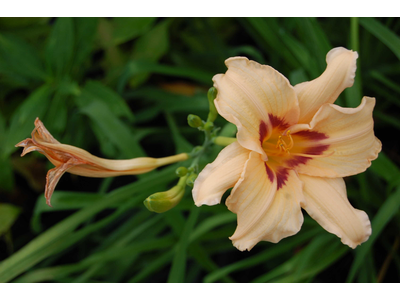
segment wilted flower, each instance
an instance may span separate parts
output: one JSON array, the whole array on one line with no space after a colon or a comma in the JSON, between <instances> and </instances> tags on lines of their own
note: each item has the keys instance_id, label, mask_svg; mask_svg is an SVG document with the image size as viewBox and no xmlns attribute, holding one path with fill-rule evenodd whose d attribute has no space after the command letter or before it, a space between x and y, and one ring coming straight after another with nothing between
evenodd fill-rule
<instances>
[{"instance_id":1,"label":"wilted flower","mask_svg":"<svg viewBox=\"0 0 400 300\"><path fill-rule=\"evenodd\" d=\"M196 205L213 205L219 203L224 192L233 186L232 192L226 201L227 208L237 214L238 227L230 239L239 250L249 250L261 240L277 243L282 238L298 233L303 222L302 207L325 229L341 238L343 243L353 248L367 240L371 233L371 225L366 213L353 208L347 199L345 183L342 177L353 175L365 171L381 150L381 142L374 136L372 114L375 98L364 97L358 108L345 108L332 104L344 89L353 85L356 67L357 53L343 48L334 48L327 55L327 68L321 76L312 81L302 83L292 87L286 78L271 67L262 65L243 57L230 58L226 60L228 72L214 76L213 80L218 92L215 104L220 115L238 127L237 141L224 148L213 163L207 165L199 175L194 185L193 196Z\"/></svg>"},{"instance_id":2,"label":"wilted flower","mask_svg":"<svg viewBox=\"0 0 400 300\"><path fill-rule=\"evenodd\" d=\"M123 175L130 175L146 173L158 167L187 159L188 155L184 153L168 157L158 158L143 157L124 160L112 160L97 157L82 149L66 144L62 144L55 139L45 127L38 117L35 121L35 128L31 135L32 137L24 140L16 145L16 147L25 147L21 156L33 151L37 151L45 155L55 167L47 172L45 194L47 204L51 206L50 201L51 197L56 185L63 174L67 172L78 175L90 177L111 177Z\"/></svg>"}]
</instances>

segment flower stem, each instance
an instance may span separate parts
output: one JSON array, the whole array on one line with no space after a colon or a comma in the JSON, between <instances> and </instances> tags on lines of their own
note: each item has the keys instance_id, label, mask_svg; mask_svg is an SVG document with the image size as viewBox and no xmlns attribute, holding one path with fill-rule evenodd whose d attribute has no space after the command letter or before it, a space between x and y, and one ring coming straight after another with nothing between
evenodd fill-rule
<instances>
[{"instance_id":1,"label":"flower stem","mask_svg":"<svg viewBox=\"0 0 400 300\"><path fill-rule=\"evenodd\" d=\"M213 139L214 144L222 146L226 146L238 140L235 138L219 136Z\"/></svg>"}]
</instances>

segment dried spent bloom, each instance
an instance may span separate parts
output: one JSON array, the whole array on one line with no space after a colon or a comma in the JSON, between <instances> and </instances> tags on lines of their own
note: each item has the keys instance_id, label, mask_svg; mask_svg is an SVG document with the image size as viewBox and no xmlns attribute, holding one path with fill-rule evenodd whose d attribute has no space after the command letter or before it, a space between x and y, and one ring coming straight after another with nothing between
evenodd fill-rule
<instances>
[{"instance_id":1,"label":"dried spent bloom","mask_svg":"<svg viewBox=\"0 0 400 300\"><path fill-rule=\"evenodd\" d=\"M244 57L233 57L225 61L229 71L214 76L213 80L218 92L215 105L220 115L238 127L237 141L224 148L213 163L207 165L199 175L194 185L193 196L196 206L219 204L223 193L230 188L234 187L226 201L227 208L237 214L237 229L230 238L239 250L249 250L260 241L276 242L299 231L303 222L302 208L325 229L341 238L343 243L353 248L367 240L371 233L371 226L367 213L353 208L347 199L345 182L342 177L358 174L366 170L381 150L381 142L374 136L372 112L375 104L375 98L365 97L357 108L345 108L332 104L344 89L353 85L358 54L341 47L332 49L326 56L327 67L321 76L312 81L299 84L293 87L285 77L270 66L261 65Z\"/></svg>"},{"instance_id":2,"label":"dried spent bloom","mask_svg":"<svg viewBox=\"0 0 400 300\"><path fill-rule=\"evenodd\" d=\"M132 175L146 173L158 167L187 159L188 155L184 153L172 156L161 158L155 158L145 157L122 160L112 160L97 157L82 149L69 145L60 143L53 137L40 120L36 117L35 124L35 128L32 132L31 137L24 140L17 144L16 147L24 147L21 156L33 151L37 151L45 155L55 167L49 170L46 177L46 184L45 191L46 203L51 206L50 202L54 189L62 175L66 172L87 177L111 177L123 175Z\"/></svg>"}]
</instances>

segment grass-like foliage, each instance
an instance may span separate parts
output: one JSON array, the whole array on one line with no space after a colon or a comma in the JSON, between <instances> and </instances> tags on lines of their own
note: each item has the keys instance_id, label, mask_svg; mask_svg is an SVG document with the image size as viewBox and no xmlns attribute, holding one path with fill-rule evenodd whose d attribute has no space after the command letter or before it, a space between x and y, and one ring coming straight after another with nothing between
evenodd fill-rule
<instances>
[{"instance_id":1,"label":"grass-like foliage","mask_svg":"<svg viewBox=\"0 0 400 300\"><path fill-rule=\"evenodd\" d=\"M0 18L0 282L400 282L400 213L400 171L399 167L400 101L400 19L347 18L14 18ZM301 232L276 244L261 242L250 252L239 252L228 238L236 229L236 216L223 205L196 208L188 187L183 199L174 209L162 214L152 213L144 207L143 200L153 193L169 189L179 180L174 170L179 166L189 166L188 161L140 175L101 179L81 177L65 173L52 196L53 209L47 206L43 194L46 171L53 166L39 152L20 157L21 149L13 146L30 135L38 116L58 141L82 148L100 157L122 159L145 156L162 157L190 151L203 143L203 133L187 125L187 114L195 114L206 120L208 111L207 91L212 85L212 75L225 72L224 60L233 56L244 56L277 69L294 84L313 79L325 70L325 54L339 45L359 52L355 85L340 96L336 104L347 107L358 107L363 95L377 98L374 114L376 136L382 141L383 150L365 173L345 179L350 203L369 214L373 233L367 242L352 250L306 215ZM234 136L235 130L219 116L215 123L228 136ZM199 161L202 167L214 159L222 147L216 146Z\"/></svg>"}]
</instances>

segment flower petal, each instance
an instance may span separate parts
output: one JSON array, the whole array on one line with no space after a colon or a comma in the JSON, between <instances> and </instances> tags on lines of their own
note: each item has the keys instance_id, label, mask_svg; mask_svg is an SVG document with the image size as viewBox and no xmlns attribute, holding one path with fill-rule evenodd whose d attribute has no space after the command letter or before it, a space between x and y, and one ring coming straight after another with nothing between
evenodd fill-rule
<instances>
[{"instance_id":1,"label":"flower petal","mask_svg":"<svg viewBox=\"0 0 400 300\"><path fill-rule=\"evenodd\" d=\"M35 127L31 135L35 142L35 143L39 143L44 142L54 144L60 144L51 134L46 128L39 118L36 118L34 123Z\"/></svg>"},{"instance_id":2,"label":"flower petal","mask_svg":"<svg viewBox=\"0 0 400 300\"><path fill-rule=\"evenodd\" d=\"M261 65L244 57L235 57L225 60L228 70L225 74L218 74L213 77L214 85L217 88L218 92L215 104L218 111L225 119L237 126L238 130L237 138L239 143L244 147L250 150L256 151L262 155L264 160L266 160L266 156L260 142L260 134L261 132L260 125L263 121L266 126L265 131L266 135L271 132L271 128L270 115L279 120L290 125L297 123L299 112L297 97L293 88L284 76L269 66Z\"/></svg>"},{"instance_id":3,"label":"flower petal","mask_svg":"<svg viewBox=\"0 0 400 300\"><path fill-rule=\"evenodd\" d=\"M299 123L309 123L314 115L321 106L326 103L334 103L340 94L344 89L353 86L356 69L356 60L358 57L358 53L341 47L337 47L328 52L326 59L327 67L321 76L311 81L298 84L294 88L298 97L300 109L300 114Z\"/></svg>"},{"instance_id":4,"label":"flower petal","mask_svg":"<svg viewBox=\"0 0 400 300\"><path fill-rule=\"evenodd\" d=\"M371 233L371 225L367 214L363 211L354 209L349 202L346 195L346 187L343 178L322 178L303 175L299 175L300 179L304 184L303 193L304 191L305 202L302 206L312 218L318 222L325 230L336 235L341 238L342 243L354 248L367 240Z\"/></svg>"},{"instance_id":5,"label":"flower petal","mask_svg":"<svg viewBox=\"0 0 400 300\"><path fill-rule=\"evenodd\" d=\"M259 154L255 152L251 152L249 160L246 163L245 169L240 179L232 191L231 196L227 199L226 204L231 211L237 214L237 218L238 225L234 235L230 237L235 247L242 251L246 250L250 250L260 241L269 241L275 243L279 242L283 238L296 234L300 229L303 222L300 203L303 203L302 184L295 172L289 169L288 173L287 184L283 185L281 189L277 189L277 175L270 169L268 170L264 162Z\"/></svg>"},{"instance_id":6,"label":"flower petal","mask_svg":"<svg viewBox=\"0 0 400 300\"><path fill-rule=\"evenodd\" d=\"M250 151L240 146L238 142L234 142L223 149L219 154L213 163L207 165L200 173L195 181L192 193L196 206L207 205L212 205L219 204L222 196L226 190L234 186L239 179L244 167L245 163L248 159Z\"/></svg>"},{"instance_id":7,"label":"flower petal","mask_svg":"<svg viewBox=\"0 0 400 300\"><path fill-rule=\"evenodd\" d=\"M345 108L332 104L328 104L321 107L309 125L301 124L293 126L291 129L293 135L302 130L309 130L318 132L326 135L326 138L316 143L321 147L325 145L330 145L324 152L325 156L316 157L312 159L308 160L306 164L298 166L297 172L313 176L332 177L343 177L357 174L363 172L371 165L371 161L377 158L378 154L381 150L381 142L374 136L372 112L375 104L375 98L364 97L359 107L355 108ZM311 139L309 147L315 147L317 144L313 144Z\"/></svg>"},{"instance_id":8,"label":"flower petal","mask_svg":"<svg viewBox=\"0 0 400 300\"><path fill-rule=\"evenodd\" d=\"M46 202L49 206L53 206L51 204L51 197L54 191L56 186L63 174L75 165L75 163L72 158L71 161L60 165L54 168L49 170L47 174L46 179L45 194Z\"/></svg>"}]
</instances>

